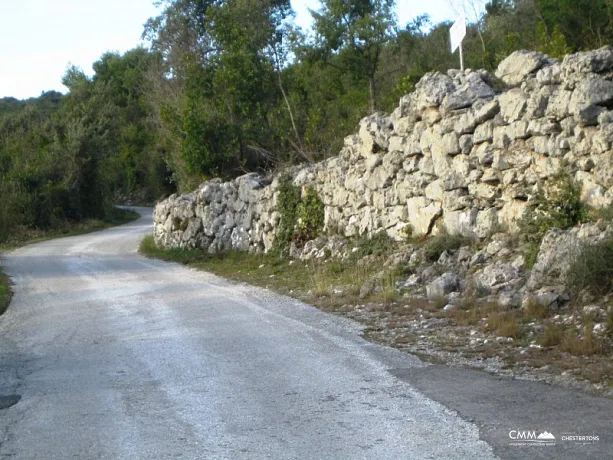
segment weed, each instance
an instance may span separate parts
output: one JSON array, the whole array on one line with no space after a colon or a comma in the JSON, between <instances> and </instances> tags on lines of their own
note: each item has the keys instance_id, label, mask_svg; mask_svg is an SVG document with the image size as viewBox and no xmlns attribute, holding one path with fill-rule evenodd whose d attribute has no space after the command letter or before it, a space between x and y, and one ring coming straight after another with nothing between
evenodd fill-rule
<instances>
[{"instance_id":1,"label":"weed","mask_svg":"<svg viewBox=\"0 0 613 460\"><path fill-rule=\"evenodd\" d=\"M536 263L538 256L540 248L540 244L542 240L542 235L537 235L539 236L533 235L533 238L526 236L523 237L524 241L522 245L523 249L523 253L526 269L532 269Z\"/></svg>"},{"instance_id":2,"label":"weed","mask_svg":"<svg viewBox=\"0 0 613 460\"><path fill-rule=\"evenodd\" d=\"M277 252L281 255L289 246L292 241L300 246L318 236L324 226L324 205L314 188L307 187L302 197L301 189L293 184L290 177L286 176L280 180L279 197L277 208L280 215L280 220L276 235L275 244Z\"/></svg>"},{"instance_id":3,"label":"weed","mask_svg":"<svg viewBox=\"0 0 613 460\"><path fill-rule=\"evenodd\" d=\"M352 257L354 260L361 259L367 256L381 256L389 252L398 245L384 232L380 232L369 238L367 237L360 238L356 243L357 250L352 253Z\"/></svg>"},{"instance_id":4,"label":"weed","mask_svg":"<svg viewBox=\"0 0 613 460\"><path fill-rule=\"evenodd\" d=\"M432 303L435 309L439 310L446 306L447 304L447 298L444 296L438 296L432 300Z\"/></svg>"},{"instance_id":5,"label":"weed","mask_svg":"<svg viewBox=\"0 0 613 460\"><path fill-rule=\"evenodd\" d=\"M595 221L602 219L606 221L613 221L613 206L607 206L600 208L589 208L589 214L590 220Z\"/></svg>"},{"instance_id":6,"label":"weed","mask_svg":"<svg viewBox=\"0 0 613 460\"><path fill-rule=\"evenodd\" d=\"M315 265L313 262L310 267L309 272L312 288L314 295L318 297L321 297L329 295L332 289L328 278L322 266L323 265Z\"/></svg>"},{"instance_id":7,"label":"weed","mask_svg":"<svg viewBox=\"0 0 613 460\"><path fill-rule=\"evenodd\" d=\"M280 217L279 225L276 232L275 245L279 250L284 250L289 247L292 240L297 218L298 205L300 204L301 195L300 188L294 185L289 176L285 176L280 179L279 194L278 202L277 206Z\"/></svg>"},{"instance_id":8,"label":"weed","mask_svg":"<svg viewBox=\"0 0 613 460\"><path fill-rule=\"evenodd\" d=\"M351 295L358 296L360 292L362 286L366 281L368 279L371 272L371 269L369 265L362 263L358 262L352 265L349 271L350 286L349 291Z\"/></svg>"},{"instance_id":9,"label":"weed","mask_svg":"<svg viewBox=\"0 0 613 460\"><path fill-rule=\"evenodd\" d=\"M140 252L148 255L151 254L156 253L154 252L158 249L154 239L153 235L146 235L141 241L139 246L139 250Z\"/></svg>"},{"instance_id":10,"label":"weed","mask_svg":"<svg viewBox=\"0 0 613 460\"><path fill-rule=\"evenodd\" d=\"M485 308L476 304L476 298L467 298L455 308L451 310L448 314L458 326L474 326L479 324L485 313Z\"/></svg>"},{"instance_id":11,"label":"weed","mask_svg":"<svg viewBox=\"0 0 613 460\"><path fill-rule=\"evenodd\" d=\"M537 341L541 346L548 347L553 347L559 345L562 341L564 337L564 330L562 326L553 323L545 326L543 334L539 337Z\"/></svg>"},{"instance_id":12,"label":"weed","mask_svg":"<svg viewBox=\"0 0 613 460\"><path fill-rule=\"evenodd\" d=\"M601 295L609 293L613 288L613 239L604 241L591 245L583 245L579 250L570 267L567 280L571 291L575 296L585 289L589 289L595 293Z\"/></svg>"},{"instance_id":13,"label":"weed","mask_svg":"<svg viewBox=\"0 0 613 460\"><path fill-rule=\"evenodd\" d=\"M396 277L392 272L388 272L382 277L381 282L381 290L382 300L387 303L387 302L391 302L397 299L399 294L398 290L396 288Z\"/></svg>"},{"instance_id":14,"label":"weed","mask_svg":"<svg viewBox=\"0 0 613 460\"><path fill-rule=\"evenodd\" d=\"M517 339L521 336L521 331L516 318L512 313L504 311L493 311L487 318L487 329L499 336Z\"/></svg>"},{"instance_id":15,"label":"weed","mask_svg":"<svg viewBox=\"0 0 613 460\"><path fill-rule=\"evenodd\" d=\"M539 303L532 297L527 300L524 311L526 319L545 319L551 317L551 310L546 306Z\"/></svg>"},{"instance_id":16,"label":"weed","mask_svg":"<svg viewBox=\"0 0 613 460\"><path fill-rule=\"evenodd\" d=\"M296 213L297 217L296 227L292 239L297 245L301 245L308 241L317 237L324 226L324 205L314 188L308 187L297 207Z\"/></svg>"},{"instance_id":17,"label":"weed","mask_svg":"<svg viewBox=\"0 0 613 460\"><path fill-rule=\"evenodd\" d=\"M574 329L569 329L564 336L559 348L562 351L567 352L573 355L577 355L589 356L603 353L604 349L602 342L593 335L593 324L591 320L588 320L584 327L584 337L580 338Z\"/></svg>"}]
</instances>

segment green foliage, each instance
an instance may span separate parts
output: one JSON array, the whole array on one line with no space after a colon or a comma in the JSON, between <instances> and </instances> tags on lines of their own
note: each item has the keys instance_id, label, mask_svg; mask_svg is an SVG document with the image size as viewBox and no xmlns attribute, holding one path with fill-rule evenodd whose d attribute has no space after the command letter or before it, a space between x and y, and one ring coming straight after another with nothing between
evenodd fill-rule
<instances>
[{"instance_id":1,"label":"green foliage","mask_svg":"<svg viewBox=\"0 0 613 460\"><path fill-rule=\"evenodd\" d=\"M562 33L559 25L555 25L550 38L547 34L545 25L542 23L538 23L538 37L541 44L537 49L553 58L562 59L573 51L571 49L568 45L565 37Z\"/></svg>"},{"instance_id":2,"label":"green foliage","mask_svg":"<svg viewBox=\"0 0 613 460\"><path fill-rule=\"evenodd\" d=\"M144 96L147 89L143 74L153 56L145 49L135 49L122 55L107 53L94 64L95 75L90 79L78 68L69 68L63 80L71 92L65 96L55 92L42 93L41 97L25 101L6 100L0 113L0 189L3 199L0 203L0 240L6 240L17 227L50 230L72 225L87 219L108 219L113 213L113 202L137 193L146 201L153 201L168 189L163 156L155 154L155 129L151 124Z\"/></svg>"},{"instance_id":3,"label":"green foliage","mask_svg":"<svg viewBox=\"0 0 613 460\"><path fill-rule=\"evenodd\" d=\"M76 67L69 68L62 80L71 92L65 96L53 91L25 101L9 98L0 99L0 239L5 237L17 226L52 228L85 219L104 217L117 199L150 202L171 191L192 189L204 178L217 176L228 178L247 171L275 169L282 165L317 161L337 154L361 117L378 108L394 110L400 97L413 90L420 77L427 72L458 67L457 57L448 52L449 23L432 24L427 16L419 16L407 24L396 24L392 0L324 0L314 15L314 33L304 33L294 25L289 0L161 0L161 14L147 22L143 36L151 42L151 49L136 48L123 54L105 53L95 64L92 78ZM511 52L519 48L537 49L559 58L569 52L613 44L613 11L610 0L492 0L486 4L486 13L468 25L463 47L466 67L492 69ZM566 227L581 220L572 189L568 199L560 196L558 209L543 213L538 206L528 214L526 247L528 259L535 259L542 233L552 226ZM316 234L302 227L295 236L293 227L281 231L281 242L302 241Z\"/></svg>"},{"instance_id":4,"label":"green foliage","mask_svg":"<svg viewBox=\"0 0 613 460\"><path fill-rule=\"evenodd\" d=\"M324 225L324 206L315 189L310 187L306 188L303 197L300 187L293 185L290 178L286 176L281 179L280 183L277 210L281 216L275 239L275 251L280 252L286 251L292 241L300 246L306 242L315 238L319 235Z\"/></svg>"},{"instance_id":5,"label":"green foliage","mask_svg":"<svg viewBox=\"0 0 613 460\"><path fill-rule=\"evenodd\" d=\"M468 245L472 242L470 239L461 235L449 235L447 232L443 231L441 233L428 239L424 245L425 257L428 262L436 262L444 251L458 249L463 246Z\"/></svg>"},{"instance_id":6,"label":"green foliage","mask_svg":"<svg viewBox=\"0 0 613 460\"><path fill-rule=\"evenodd\" d=\"M146 235L141 241L139 245L139 252L140 252L147 255L153 255L157 249L158 249L154 239L153 235Z\"/></svg>"},{"instance_id":7,"label":"green foliage","mask_svg":"<svg viewBox=\"0 0 613 460\"><path fill-rule=\"evenodd\" d=\"M293 236L293 240L298 246L317 237L323 228L324 224L324 205L314 188L308 186L296 210L297 220L297 224Z\"/></svg>"},{"instance_id":8,"label":"green foliage","mask_svg":"<svg viewBox=\"0 0 613 460\"><path fill-rule=\"evenodd\" d=\"M352 2L347 2L343 0L322 0L320 10L312 13L314 20L314 26L322 55L326 57L333 53L339 57L342 68L355 75L359 79L365 79L369 84L370 111L374 112L377 107L377 93L375 77L380 65L380 59L383 48L392 38L395 24L393 10L394 0L360 0Z\"/></svg>"},{"instance_id":9,"label":"green foliage","mask_svg":"<svg viewBox=\"0 0 613 460\"><path fill-rule=\"evenodd\" d=\"M566 37L572 50L579 50L597 48L607 44L611 44L613 39L613 6L609 0L536 0L535 6L547 27L547 29L553 31L558 28L560 34Z\"/></svg>"},{"instance_id":10,"label":"green foliage","mask_svg":"<svg viewBox=\"0 0 613 460\"><path fill-rule=\"evenodd\" d=\"M351 257L356 260L362 259L367 256L380 256L389 252L396 247L396 243L388 236L386 232L380 232L368 237L363 237L357 240L356 247L358 249L353 252Z\"/></svg>"},{"instance_id":11,"label":"green foliage","mask_svg":"<svg viewBox=\"0 0 613 460\"><path fill-rule=\"evenodd\" d=\"M550 228L568 229L588 219L588 208L580 201L581 191L580 184L575 182L565 173L559 173L550 179L544 188L539 189L529 203L528 208L519 223L520 232L520 242L523 247L527 267L531 268L535 263L543 236Z\"/></svg>"},{"instance_id":12,"label":"green foliage","mask_svg":"<svg viewBox=\"0 0 613 460\"><path fill-rule=\"evenodd\" d=\"M275 243L275 248L282 251L288 248L293 238L297 218L298 208L301 200L301 196L300 188L293 185L290 177L284 177L280 179L279 195L277 209L280 215L280 219L276 234Z\"/></svg>"}]
</instances>

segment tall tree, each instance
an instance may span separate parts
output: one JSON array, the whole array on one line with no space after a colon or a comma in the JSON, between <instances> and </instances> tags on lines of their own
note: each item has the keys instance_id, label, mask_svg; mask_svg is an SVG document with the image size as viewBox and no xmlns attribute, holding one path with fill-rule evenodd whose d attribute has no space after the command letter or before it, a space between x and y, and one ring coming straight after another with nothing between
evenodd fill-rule
<instances>
[{"instance_id":1,"label":"tall tree","mask_svg":"<svg viewBox=\"0 0 613 460\"><path fill-rule=\"evenodd\" d=\"M338 53L343 69L368 80L370 107L371 113L377 110L377 94L376 75L379 67L381 54L384 47L395 35L395 17L393 10L395 4L394 0L359 0L355 1L341 0L321 0L321 8L317 11L310 10L314 20L317 43L322 53L322 57L330 63L329 56Z\"/></svg>"}]
</instances>

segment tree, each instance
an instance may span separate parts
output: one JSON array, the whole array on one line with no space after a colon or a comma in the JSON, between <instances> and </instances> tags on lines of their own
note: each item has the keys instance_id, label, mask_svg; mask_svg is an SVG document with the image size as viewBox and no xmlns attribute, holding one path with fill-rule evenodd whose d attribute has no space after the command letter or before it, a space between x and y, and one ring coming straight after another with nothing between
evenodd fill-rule
<instances>
[{"instance_id":1,"label":"tree","mask_svg":"<svg viewBox=\"0 0 613 460\"><path fill-rule=\"evenodd\" d=\"M339 0L322 0L322 5L319 11L311 10L317 39L317 45L320 49L322 58L332 65L337 65L329 58L336 53L340 59L340 64L343 69L352 73L357 77L367 79L369 89L370 113L376 112L377 104L377 97L376 76L383 48L395 35L395 17L393 12L394 0L359 0L355 1Z\"/></svg>"},{"instance_id":2,"label":"tree","mask_svg":"<svg viewBox=\"0 0 613 460\"><path fill-rule=\"evenodd\" d=\"M558 33L564 36L573 50L581 50L601 47L613 43L613 2L609 0L533 0L550 35L554 32L555 26L559 28Z\"/></svg>"}]
</instances>

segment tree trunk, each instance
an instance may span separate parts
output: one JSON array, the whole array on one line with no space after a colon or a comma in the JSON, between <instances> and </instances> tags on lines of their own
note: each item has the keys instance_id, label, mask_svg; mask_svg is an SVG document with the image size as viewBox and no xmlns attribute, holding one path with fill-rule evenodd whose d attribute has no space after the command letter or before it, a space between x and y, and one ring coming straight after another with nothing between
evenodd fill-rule
<instances>
[{"instance_id":1,"label":"tree trunk","mask_svg":"<svg viewBox=\"0 0 613 460\"><path fill-rule=\"evenodd\" d=\"M375 80L374 75L369 77L369 85L370 107L370 113L373 114L376 110L376 91Z\"/></svg>"}]
</instances>

